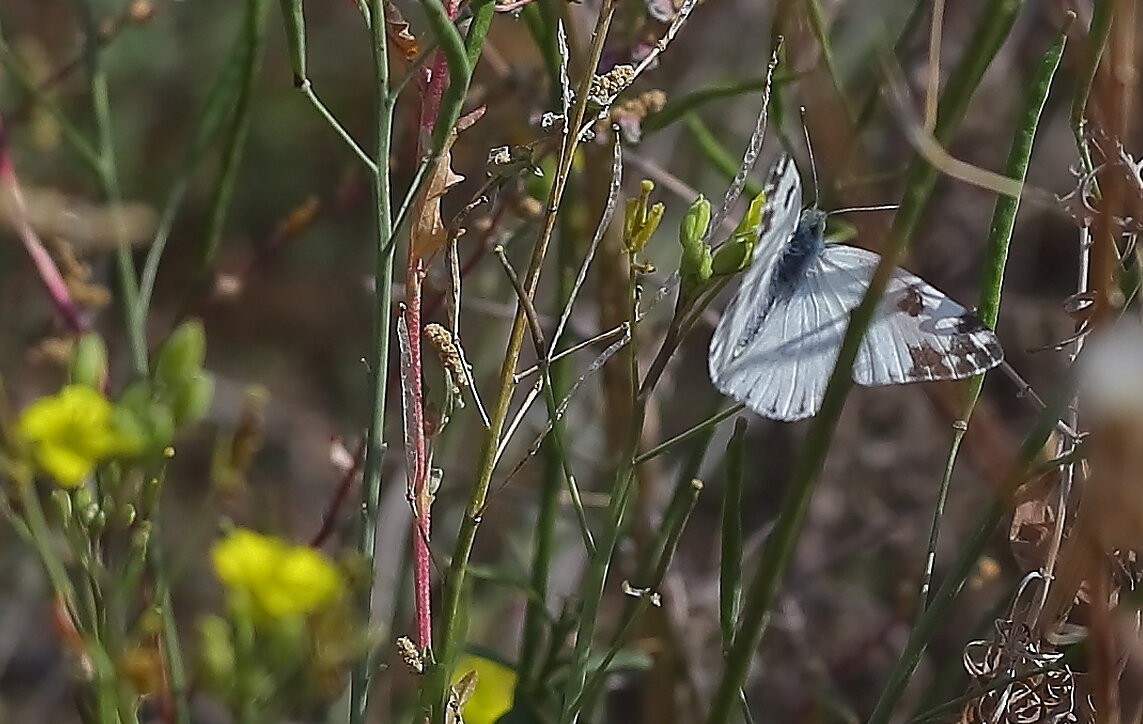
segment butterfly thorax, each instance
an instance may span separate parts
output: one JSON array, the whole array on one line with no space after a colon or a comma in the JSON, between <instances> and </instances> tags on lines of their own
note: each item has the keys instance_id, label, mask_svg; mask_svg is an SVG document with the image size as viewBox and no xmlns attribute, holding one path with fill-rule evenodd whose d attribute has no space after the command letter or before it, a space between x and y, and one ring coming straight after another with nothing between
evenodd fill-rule
<instances>
[{"instance_id":1,"label":"butterfly thorax","mask_svg":"<svg viewBox=\"0 0 1143 724\"><path fill-rule=\"evenodd\" d=\"M802 212L796 230L778 256L770 279L768 299L768 306L777 302L789 299L801 283L811 265L825 248L824 234L827 214L816 208L808 208Z\"/></svg>"}]
</instances>

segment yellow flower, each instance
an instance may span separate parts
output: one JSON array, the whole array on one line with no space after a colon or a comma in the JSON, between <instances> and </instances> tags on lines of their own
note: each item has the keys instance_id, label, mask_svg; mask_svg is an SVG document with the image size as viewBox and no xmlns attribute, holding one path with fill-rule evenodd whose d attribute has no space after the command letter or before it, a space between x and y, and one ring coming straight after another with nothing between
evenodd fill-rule
<instances>
[{"instance_id":1,"label":"yellow flower","mask_svg":"<svg viewBox=\"0 0 1143 724\"><path fill-rule=\"evenodd\" d=\"M119 431L113 419L113 407L105 397L93 389L82 385L68 385L55 395L40 398L27 407L20 416L17 427L20 434L29 445L37 465L61 484L70 487L78 486L104 459L132 452L137 447L133 439Z\"/></svg>"},{"instance_id":2,"label":"yellow flower","mask_svg":"<svg viewBox=\"0 0 1143 724\"><path fill-rule=\"evenodd\" d=\"M470 672L476 672L477 676L475 688L464 704L461 713L466 724L494 724L497 720L511 709L517 678L516 672L504 665L484 657L467 654L460 658L454 671L453 682L454 686Z\"/></svg>"},{"instance_id":3,"label":"yellow flower","mask_svg":"<svg viewBox=\"0 0 1143 724\"><path fill-rule=\"evenodd\" d=\"M333 603L343 592L344 582L336 567L317 551L307 546L293 546L275 538L240 528L233 531L214 547L211 554L215 571L230 593L232 602L240 608L250 607L258 619L278 620L313 613Z\"/></svg>"}]
</instances>

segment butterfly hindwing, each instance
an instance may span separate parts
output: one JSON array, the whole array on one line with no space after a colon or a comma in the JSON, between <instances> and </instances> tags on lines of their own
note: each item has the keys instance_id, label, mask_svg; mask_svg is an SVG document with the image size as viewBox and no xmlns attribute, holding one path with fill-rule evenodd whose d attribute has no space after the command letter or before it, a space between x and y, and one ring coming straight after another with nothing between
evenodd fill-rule
<instances>
[{"instance_id":1,"label":"butterfly hindwing","mask_svg":"<svg viewBox=\"0 0 1143 724\"><path fill-rule=\"evenodd\" d=\"M984 326L975 315L940 291L909 272L899 268L893 273L880 304L861 344L853 369L854 382L871 386L938 380L961 379L982 373L1002 362L1003 353L995 334ZM874 253L860 248L841 245L828 245L823 255L823 265L852 278L863 292L880 258Z\"/></svg>"}]
</instances>

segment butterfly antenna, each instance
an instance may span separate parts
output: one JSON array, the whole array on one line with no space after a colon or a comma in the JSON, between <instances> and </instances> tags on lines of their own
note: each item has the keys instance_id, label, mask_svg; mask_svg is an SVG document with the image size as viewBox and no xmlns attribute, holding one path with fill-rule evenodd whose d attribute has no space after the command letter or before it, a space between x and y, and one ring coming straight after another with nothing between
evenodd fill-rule
<instances>
[{"instance_id":1,"label":"butterfly antenna","mask_svg":"<svg viewBox=\"0 0 1143 724\"><path fill-rule=\"evenodd\" d=\"M834 210L829 212L829 216L852 212L877 211L883 211L896 210L900 208L900 204L887 204L885 205L878 205L866 206L850 207Z\"/></svg>"},{"instance_id":2,"label":"butterfly antenna","mask_svg":"<svg viewBox=\"0 0 1143 724\"><path fill-rule=\"evenodd\" d=\"M813 184L813 206L816 207L819 201L819 188L817 171L815 158L806 123L806 109L803 105L800 109L800 114L803 133L808 152L811 169Z\"/></svg>"}]
</instances>

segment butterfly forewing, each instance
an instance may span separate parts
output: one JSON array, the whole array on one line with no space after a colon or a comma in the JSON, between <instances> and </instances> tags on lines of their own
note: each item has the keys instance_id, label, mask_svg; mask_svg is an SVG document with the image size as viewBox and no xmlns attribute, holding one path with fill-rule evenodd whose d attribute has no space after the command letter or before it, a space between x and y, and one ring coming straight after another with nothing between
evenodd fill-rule
<instances>
[{"instance_id":1,"label":"butterfly forewing","mask_svg":"<svg viewBox=\"0 0 1143 724\"><path fill-rule=\"evenodd\" d=\"M757 332L775 261L793 234L797 226L801 208L801 185L797 169L791 158L784 154L773 164L763 187L765 201L761 223L750 266L746 271L735 295L724 311L712 341L709 360L711 377L722 392L731 394L720 386L720 370L746 349Z\"/></svg>"}]
</instances>

